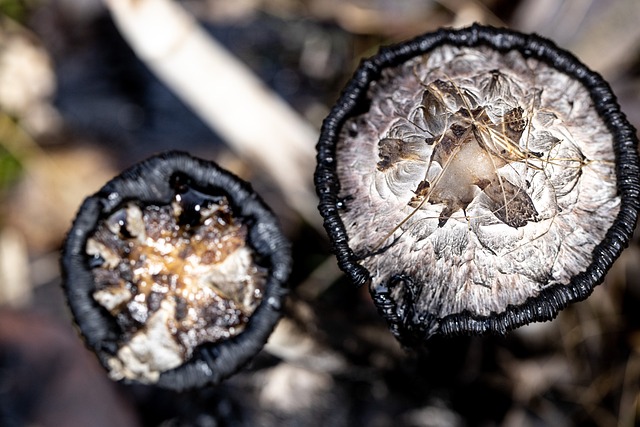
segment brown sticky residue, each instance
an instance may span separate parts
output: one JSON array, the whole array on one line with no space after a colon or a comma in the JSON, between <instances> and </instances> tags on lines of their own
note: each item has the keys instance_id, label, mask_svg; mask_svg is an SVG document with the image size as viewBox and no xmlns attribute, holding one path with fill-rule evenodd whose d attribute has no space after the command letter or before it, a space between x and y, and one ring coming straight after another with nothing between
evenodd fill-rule
<instances>
[{"instance_id":1,"label":"brown sticky residue","mask_svg":"<svg viewBox=\"0 0 640 427\"><path fill-rule=\"evenodd\" d=\"M127 378L154 383L162 372L177 366L190 358L195 347L203 343L225 340L242 332L251 316L261 301L266 277L264 269L256 265L252 249L247 244L247 226L234 216L226 198L193 206L183 202L181 195L177 195L173 203L165 206L127 204L100 224L87 244L87 253L93 257L98 266L92 270L97 284L94 299L112 314L123 331L123 335L118 352L109 362L113 379ZM192 217L189 222L184 221L185 212Z\"/></svg>"}]
</instances>

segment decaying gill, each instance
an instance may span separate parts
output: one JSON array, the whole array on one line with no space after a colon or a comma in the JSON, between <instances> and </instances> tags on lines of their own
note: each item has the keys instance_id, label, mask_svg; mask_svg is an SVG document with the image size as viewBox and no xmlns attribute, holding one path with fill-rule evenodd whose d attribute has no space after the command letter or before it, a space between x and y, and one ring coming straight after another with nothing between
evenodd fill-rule
<instances>
[{"instance_id":1,"label":"decaying gill","mask_svg":"<svg viewBox=\"0 0 640 427\"><path fill-rule=\"evenodd\" d=\"M130 201L100 223L87 242L86 253L93 257L92 271L96 285L93 298L112 315L125 333L121 337L117 351L109 360L110 374L114 379L128 378L144 382L154 382L162 372L180 365L190 358L198 345L226 340L242 332L262 298L267 273L254 262L252 249L247 246L247 225L236 218L226 197L211 197L185 187L185 191L177 193L170 205L141 205Z\"/></svg>"}]
</instances>

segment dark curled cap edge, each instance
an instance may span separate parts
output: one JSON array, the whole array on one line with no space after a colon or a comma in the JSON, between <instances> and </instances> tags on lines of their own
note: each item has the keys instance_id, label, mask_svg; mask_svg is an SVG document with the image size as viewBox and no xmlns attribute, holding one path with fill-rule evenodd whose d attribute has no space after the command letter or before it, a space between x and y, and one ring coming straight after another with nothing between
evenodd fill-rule
<instances>
[{"instance_id":1,"label":"dark curled cap edge","mask_svg":"<svg viewBox=\"0 0 640 427\"><path fill-rule=\"evenodd\" d=\"M110 314L93 299L92 292L95 288L86 253L87 241L99 221L129 201L164 205L170 203L175 193L169 182L174 173L182 173L188 176L195 187L220 191L227 197L235 215L246 221L249 227L248 243L268 270L263 297L242 333L225 341L202 344L196 348L192 357L180 366L162 373L154 385L179 391L218 383L241 368L262 348L280 317L285 298L288 292L285 286L291 267L290 246L288 240L282 235L274 215L250 185L214 163L195 158L185 153L173 151L161 154L135 165L110 181L99 191L85 200L78 212L63 248L61 262L64 288L69 306L86 344L95 351L103 365L107 367L107 356L114 353L118 338L115 322ZM125 378L124 383L137 383Z\"/></svg>"},{"instance_id":2,"label":"dark curled cap edge","mask_svg":"<svg viewBox=\"0 0 640 427\"><path fill-rule=\"evenodd\" d=\"M358 259L349 247L347 231L338 213L342 201L338 198L341 189L336 167L336 147L341 128L348 119L368 110L367 91L371 82L377 80L385 68L392 67L444 45L467 47L485 46L501 52L518 51L525 57L536 59L581 82L589 93L596 109L613 137L616 166L617 187L621 201L620 211L601 243L595 248L592 262L585 271L573 277L569 285L555 285L545 289L519 306L510 306L503 312L484 317L463 312L447 316L439 320L437 330L425 331L409 320L409 313L398 319L392 298L388 297L389 287L372 291L372 296L380 312L387 320L391 329L400 340L409 345L423 341L425 337L435 334L449 335L494 333L501 334L531 322L550 320L569 304L587 298L596 286L602 282L606 273L629 242L636 224L640 202L640 170L637 151L638 143L635 128L628 122L608 84L599 74L590 70L571 53L560 48L551 41L534 34L524 34L513 31L474 24L464 29L443 29L423 35L401 44L381 48L376 56L363 60L323 124L317 148L317 166L314 177L321 215L339 265L356 286L370 282L370 273L358 263Z\"/></svg>"}]
</instances>

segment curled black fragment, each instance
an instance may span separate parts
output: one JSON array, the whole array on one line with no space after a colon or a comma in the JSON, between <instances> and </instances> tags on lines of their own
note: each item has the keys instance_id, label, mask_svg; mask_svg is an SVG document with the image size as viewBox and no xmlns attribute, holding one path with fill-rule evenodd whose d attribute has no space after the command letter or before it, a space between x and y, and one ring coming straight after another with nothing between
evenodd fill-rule
<instances>
[{"instance_id":1,"label":"curled black fragment","mask_svg":"<svg viewBox=\"0 0 640 427\"><path fill-rule=\"evenodd\" d=\"M169 152L149 159L132 167L106 184L101 190L84 201L69 233L62 254L64 289L75 320L86 343L97 355L114 380L152 384L169 389L182 390L217 383L243 366L261 349L279 318L287 291L285 287L291 264L289 243L281 233L273 214L248 184L213 163L195 158L180 152Z\"/></svg>"}]
</instances>

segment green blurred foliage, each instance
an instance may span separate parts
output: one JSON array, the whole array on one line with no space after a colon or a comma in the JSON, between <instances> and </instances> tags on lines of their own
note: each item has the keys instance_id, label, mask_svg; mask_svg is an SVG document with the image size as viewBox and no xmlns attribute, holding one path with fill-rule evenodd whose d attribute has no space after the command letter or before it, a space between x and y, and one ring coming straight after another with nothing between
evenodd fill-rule
<instances>
[{"instance_id":1,"label":"green blurred foliage","mask_svg":"<svg viewBox=\"0 0 640 427\"><path fill-rule=\"evenodd\" d=\"M20 175L22 171L22 163L4 147L2 141L0 141L0 193L4 192Z\"/></svg>"},{"instance_id":2,"label":"green blurred foliage","mask_svg":"<svg viewBox=\"0 0 640 427\"><path fill-rule=\"evenodd\" d=\"M33 5L33 1L21 0L0 0L0 16L6 16L16 21L20 22L24 22L28 14L29 9L31 9Z\"/></svg>"}]
</instances>

